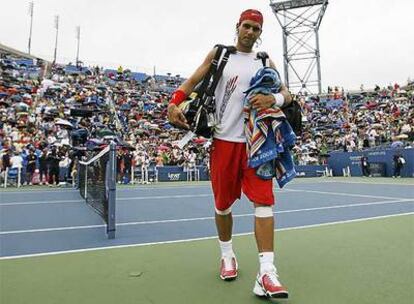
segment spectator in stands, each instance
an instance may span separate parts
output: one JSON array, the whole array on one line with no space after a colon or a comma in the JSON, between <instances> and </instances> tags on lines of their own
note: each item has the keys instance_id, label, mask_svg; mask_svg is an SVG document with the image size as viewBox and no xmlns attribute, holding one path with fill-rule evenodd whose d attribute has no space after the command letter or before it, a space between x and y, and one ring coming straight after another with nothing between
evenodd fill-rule
<instances>
[{"instance_id":1,"label":"spectator in stands","mask_svg":"<svg viewBox=\"0 0 414 304\"><path fill-rule=\"evenodd\" d=\"M13 155L10 159L10 169L15 169L18 171L18 175L20 175L20 183L22 180L22 173L23 163L23 159L21 155L18 151L14 151Z\"/></svg>"},{"instance_id":2,"label":"spectator in stands","mask_svg":"<svg viewBox=\"0 0 414 304\"><path fill-rule=\"evenodd\" d=\"M197 156L195 152L195 149L191 149L189 154L188 157L188 165L189 169L194 169L195 165L196 167L196 162Z\"/></svg>"},{"instance_id":3,"label":"spectator in stands","mask_svg":"<svg viewBox=\"0 0 414 304\"><path fill-rule=\"evenodd\" d=\"M68 179L69 170L71 162L71 159L70 159L67 151L63 151L61 154L61 159L59 162L59 180L62 182L67 183Z\"/></svg>"},{"instance_id":4,"label":"spectator in stands","mask_svg":"<svg viewBox=\"0 0 414 304\"><path fill-rule=\"evenodd\" d=\"M161 152L157 153L157 154L155 159L156 167L160 167L164 166L164 159Z\"/></svg>"},{"instance_id":5,"label":"spectator in stands","mask_svg":"<svg viewBox=\"0 0 414 304\"><path fill-rule=\"evenodd\" d=\"M370 171L368 159L366 155L363 155L361 158L361 165L362 171L362 175L366 177L370 176Z\"/></svg>"},{"instance_id":6,"label":"spectator in stands","mask_svg":"<svg viewBox=\"0 0 414 304\"><path fill-rule=\"evenodd\" d=\"M69 129L60 129L54 124L57 117L70 120L75 130L80 127L84 128L91 137L97 122L107 125L110 120L101 112L95 112L92 117L75 117L70 114L70 109L79 106L97 110L97 103L105 105L111 100L115 105L116 113L121 113L122 128L125 133L125 140L134 145L139 141L144 143L151 163L156 163L158 145L180 140L184 132L171 127L166 120L166 105L164 101L172 88L163 85L176 77L153 78L151 83L142 80L137 82L128 81L127 70L122 69L121 77L117 77L117 70L111 75L96 67L91 68L92 74L87 76L81 73L72 74L65 72L65 66L54 65L45 79L37 79L40 74L39 67L34 62L35 77L30 78L26 70L17 66L11 70L3 65L0 58L0 148L8 148L22 152L23 160L21 181L25 180L24 172L28 169L25 147L33 145L39 150L50 149L53 144L72 145ZM304 115L304 131L296 150L302 162L313 163L312 158L323 159L320 155L338 149L354 150L374 149L381 145L385 147L401 140L401 147L410 147L414 138L414 107L414 91L413 83L409 81L406 85L395 85L384 88L376 87L376 91L363 88L363 92L349 92L343 94L340 86L332 86L328 95L322 94L317 96L305 95L298 96ZM164 165L183 165L183 151L189 151L189 145L179 152L172 150L162 152ZM324 148L322 153L321 143L316 143L316 149L310 148L307 140L317 135L323 138ZM207 148L198 144L197 159L198 164L207 157ZM338 101L337 107L333 110L327 106L330 101ZM132 109L128 112L120 109L124 107ZM305 157L304 148L310 153ZM352 148L352 139L357 147ZM46 175L46 168L41 177ZM9 75L17 76L10 79Z\"/></svg>"},{"instance_id":7,"label":"spectator in stands","mask_svg":"<svg viewBox=\"0 0 414 304\"><path fill-rule=\"evenodd\" d=\"M17 151L15 151L13 156L10 159L11 168L13 168L22 169L23 165L23 159L19 152Z\"/></svg>"},{"instance_id":8,"label":"spectator in stands","mask_svg":"<svg viewBox=\"0 0 414 304\"><path fill-rule=\"evenodd\" d=\"M123 157L124 166L123 171L123 178L122 176L123 181L127 182L129 183L131 175L131 171L133 156L130 150L125 150Z\"/></svg>"},{"instance_id":9,"label":"spectator in stands","mask_svg":"<svg viewBox=\"0 0 414 304\"><path fill-rule=\"evenodd\" d=\"M394 178L396 177L400 178L401 176L401 170L406 162L403 156L398 154L396 154L393 156L394 168L393 176Z\"/></svg>"},{"instance_id":10,"label":"spectator in stands","mask_svg":"<svg viewBox=\"0 0 414 304\"><path fill-rule=\"evenodd\" d=\"M346 136L345 137L345 143L344 148L346 152L353 152L356 146L355 142L351 134L350 134Z\"/></svg>"},{"instance_id":11,"label":"spectator in stands","mask_svg":"<svg viewBox=\"0 0 414 304\"><path fill-rule=\"evenodd\" d=\"M32 148L29 150L29 154L27 156L26 175L26 184L32 185L32 181L33 175L36 169L37 156L35 154L34 148Z\"/></svg>"},{"instance_id":12,"label":"spectator in stands","mask_svg":"<svg viewBox=\"0 0 414 304\"><path fill-rule=\"evenodd\" d=\"M2 157L2 171L5 172L9 168L11 168L11 161L12 153L11 149L5 149L4 153Z\"/></svg>"},{"instance_id":13,"label":"spectator in stands","mask_svg":"<svg viewBox=\"0 0 414 304\"><path fill-rule=\"evenodd\" d=\"M122 183L122 179L124 166L124 159L123 154L124 154L123 150L118 150L117 153L116 162L117 160L117 177L118 183Z\"/></svg>"},{"instance_id":14,"label":"spectator in stands","mask_svg":"<svg viewBox=\"0 0 414 304\"><path fill-rule=\"evenodd\" d=\"M49 186L53 186L54 183L57 186L59 186L59 163L61 160L61 158L55 146L52 146L51 152L50 153L47 158L48 165L49 169Z\"/></svg>"},{"instance_id":15,"label":"spectator in stands","mask_svg":"<svg viewBox=\"0 0 414 304\"><path fill-rule=\"evenodd\" d=\"M150 183L149 178L149 168L151 164L151 160L152 161L149 154L145 152L144 155L144 159L142 167L143 175L143 183L149 184Z\"/></svg>"},{"instance_id":16,"label":"spectator in stands","mask_svg":"<svg viewBox=\"0 0 414 304\"><path fill-rule=\"evenodd\" d=\"M57 127L57 139L61 144L65 145L69 145L69 134L68 130L60 127Z\"/></svg>"},{"instance_id":17,"label":"spectator in stands","mask_svg":"<svg viewBox=\"0 0 414 304\"><path fill-rule=\"evenodd\" d=\"M40 183L41 185L45 184L48 185L49 183L48 164L48 149L46 148L44 148L39 158L39 165Z\"/></svg>"}]
</instances>

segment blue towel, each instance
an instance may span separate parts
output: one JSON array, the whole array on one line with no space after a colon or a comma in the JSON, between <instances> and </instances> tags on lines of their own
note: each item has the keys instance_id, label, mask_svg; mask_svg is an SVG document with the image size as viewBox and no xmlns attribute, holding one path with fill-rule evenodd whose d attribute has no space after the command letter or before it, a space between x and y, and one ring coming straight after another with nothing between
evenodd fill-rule
<instances>
[{"instance_id":1,"label":"blue towel","mask_svg":"<svg viewBox=\"0 0 414 304\"><path fill-rule=\"evenodd\" d=\"M296 175L296 173L289 147L293 146L296 140L296 136L282 111L277 107L258 112L250 106L250 96L256 94L268 94L280 92L281 83L279 74L276 70L268 67L264 67L259 70L250 82L250 87L245 93L244 109L245 119L245 131L247 143L248 165L253 168L256 168L256 174L263 179L271 179L275 177L280 188L293 179Z\"/></svg>"}]
</instances>

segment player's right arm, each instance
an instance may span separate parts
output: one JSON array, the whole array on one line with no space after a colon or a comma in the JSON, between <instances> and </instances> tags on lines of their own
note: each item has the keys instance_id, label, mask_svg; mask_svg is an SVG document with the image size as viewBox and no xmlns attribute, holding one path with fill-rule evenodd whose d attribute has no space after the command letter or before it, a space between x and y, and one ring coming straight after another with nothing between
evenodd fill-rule
<instances>
[{"instance_id":1,"label":"player's right arm","mask_svg":"<svg viewBox=\"0 0 414 304\"><path fill-rule=\"evenodd\" d=\"M171 99L168 106L168 120L174 125L188 129L189 127L186 120L184 115L178 107L178 105L184 101L190 95L197 84L202 80L209 70L210 64L216 52L217 48L213 48L208 54L202 63L190 77L184 82L181 85L172 95Z\"/></svg>"}]
</instances>

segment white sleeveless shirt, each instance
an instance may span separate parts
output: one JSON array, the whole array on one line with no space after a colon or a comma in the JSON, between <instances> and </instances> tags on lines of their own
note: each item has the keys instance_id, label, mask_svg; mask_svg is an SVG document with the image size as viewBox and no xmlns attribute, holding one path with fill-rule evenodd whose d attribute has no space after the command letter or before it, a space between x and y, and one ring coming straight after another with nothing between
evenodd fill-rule
<instances>
[{"instance_id":1,"label":"white sleeveless shirt","mask_svg":"<svg viewBox=\"0 0 414 304\"><path fill-rule=\"evenodd\" d=\"M244 131L243 108L245 94L243 92L249 88L251 79L259 69L263 67L261 60L257 60L255 52L246 53L238 52L235 54L231 54L216 88L215 92L216 102L216 116L217 124L214 136L216 138L232 142L246 142Z\"/></svg>"}]
</instances>

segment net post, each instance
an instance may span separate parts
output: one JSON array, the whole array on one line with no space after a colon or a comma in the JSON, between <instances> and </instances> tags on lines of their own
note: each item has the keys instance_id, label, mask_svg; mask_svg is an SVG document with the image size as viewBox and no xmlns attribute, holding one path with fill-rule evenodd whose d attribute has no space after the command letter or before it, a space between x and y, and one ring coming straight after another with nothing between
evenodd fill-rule
<instances>
[{"instance_id":1,"label":"net post","mask_svg":"<svg viewBox=\"0 0 414 304\"><path fill-rule=\"evenodd\" d=\"M116 164L117 166L116 157L116 143L112 140L110 144L109 157L109 166L110 170L106 173L109 174L108 179L109 183L108 184L108 219L107 230L108 238L111 239L115 238L115 231L116 227L115 220L116 195L116 171L117 173Z\"/></svg>"}]
</instances>

